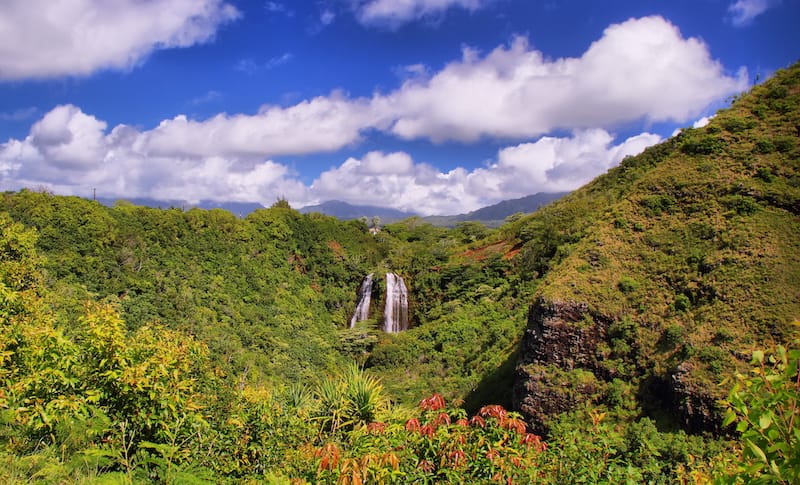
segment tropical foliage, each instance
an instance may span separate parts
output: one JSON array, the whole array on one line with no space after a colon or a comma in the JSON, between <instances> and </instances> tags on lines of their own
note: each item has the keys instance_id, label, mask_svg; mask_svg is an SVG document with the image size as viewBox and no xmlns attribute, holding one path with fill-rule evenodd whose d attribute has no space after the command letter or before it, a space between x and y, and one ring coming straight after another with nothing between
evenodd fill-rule
<instances>
[{"instance_id":1,"label":"tropical foliage","mask_svg":"<svg viewBox=\"0 0 800 485\"><path fill-rule=\"evenodd\" d=\"M800 480L797 328L790 324L800 313L800 214L800 67L794 66L735 101L705 128L689 129L614 168L585 187L529 216L514 216L496 230L465 222L448 231L415 218L383 226L374 236L365 221L342 222L319 214L299 214L284 199L241 220L222 210L148 209L121 202L110 208L91 201L28 190L0 195L0 483L91 483L655 483L795 483ZM530 350L520 346L539 301L585 309L563 327L574 335L593 328L591 359L575 360L576 339L560 350L569 358L517 366ZM412 329L393 336L379 331L382 282L376 277L375 304L368 320L348 329L357 290L365 273L400 272L410 287ZM518 390L550 396L565 411L543 415L547 432L533 433L533 420L512 411L514 382L522 371L536 373L542 387ZM689 427L679 411L692 407L703 392L708 428ZM669 393L678 380L686 393L680 399Z\"/></svg>"}]
</instances>

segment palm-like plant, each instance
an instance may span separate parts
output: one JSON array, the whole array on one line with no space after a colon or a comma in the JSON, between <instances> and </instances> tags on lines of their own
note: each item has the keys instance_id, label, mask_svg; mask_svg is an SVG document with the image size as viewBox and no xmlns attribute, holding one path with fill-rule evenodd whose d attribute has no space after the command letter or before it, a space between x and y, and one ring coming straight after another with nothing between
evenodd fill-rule
<instances>
[{"instance_id":1,"label":"palm-like plant","mask_svg":"<svg viewBox=\"0 0 800 485\"><path fill-rule=\"evenodd\" d=\"M350 417L355 424L365 424L375 421L378 416L388 409L388 401L384 393L383 386L377 378L366 373L363 369L353 362L346 370L342 377L345 385L346 395L350 405Z\"/></svg>"},{"instance_id":2,"label":"palm-like plant","mask_svg":"<svg viewBox=\"0 0 800 485\"><path fill-rule=\"evenodd\" d=\"M314 393L317 400L317 407L315 415L315 419L319 421L323 429L334 433L343 426L348 425L348 413L349 404L340 378L328 376L318 383Z\"/></svg>"},{"instance_id":3,"label":"palm-like plant","mask_svg":"<svg viewBox=\"0 0 800 485\"><path fill-rule=\"evenodd\" d=\"M296 411L308 409L313 397L311 390L306 386L300 383L294 383L284 390L282 397L283 399L283 403L289 408Z\"/></svg>"},{"instance_id":4,"label":"palm-like plant","mask_svg":"<svg viewBox=\"0 0 800 485\"><path fill-rule=\"evenodd\" d=\"M319 421L325 430L332 432L375 421L377 417L388 409L388 400L384 393L383 386L377 378L369 375L354 362L342 372L335 376L329 376L321 380L317 385L314 394L317 400L315 419Z\"/></svg>"}]
</instances>

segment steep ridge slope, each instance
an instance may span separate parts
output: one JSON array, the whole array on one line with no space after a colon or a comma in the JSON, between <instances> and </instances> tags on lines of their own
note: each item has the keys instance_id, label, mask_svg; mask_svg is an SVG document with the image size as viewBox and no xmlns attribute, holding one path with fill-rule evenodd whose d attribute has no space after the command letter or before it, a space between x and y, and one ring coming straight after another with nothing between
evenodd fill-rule
<instances>
[{"instance_id":1,"label":"steep ridge slope","mask_svg":"<svg viewBox=\"0 0 800 485\"><path fill-rule=\"evenodd\" d=\"M632 383L639 405L657 415L672 411L673 423L693 431L719 430L716 400L723 395L722 379L744 364L747 349L787 340L794 331L791 324L800 316L800 123L800 66L794 65L738 99L703 128L689 129L636 157L632 157L583 188L508 228L523 246L516 267L531 279L542 275L530 312L515 377L514 404L534 427L545 432L551 416L573 408L578 402L612 402L621 382Z\"/></svg>"}]
</instances>

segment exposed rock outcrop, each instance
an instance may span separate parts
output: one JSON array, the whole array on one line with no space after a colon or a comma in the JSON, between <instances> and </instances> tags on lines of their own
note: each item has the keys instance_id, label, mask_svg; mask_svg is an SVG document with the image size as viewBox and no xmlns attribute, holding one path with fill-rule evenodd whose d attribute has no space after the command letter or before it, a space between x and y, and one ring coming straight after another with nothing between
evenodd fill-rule
<instances>
[{"instance_id":1,"label":"exposed rock outcrop","mask_svg":"<svg viewBox=\"0 0 800 485\"><path fill-rule=\"evenodd\" d=\"M721 418L717 404L717 398L709 394L707 390L702 388L692 381L692 364L685 362L678 365L669 377L669 387L672 401L678 412L678 417L682 426L688 431L697 433L708 431L716 433L721 432Z\"/></svg>"},{"instance_id":2,"label":"exposed rock outcrop","mask_svg":"<svg viewBox=\"0 0 800 485\"><path fill-rule=\"evenodd\" d=\"M531 306L528 317L528 326L521 345L520 364L553 364L563 369L583 368L594 369L598 368L597 344L605 340L607 324L596 322L585 303L549 301L541 298Z\"/></svg>"},{"instance_id":3,"label":"exposed rock outcrop","mask_svg":"<svg viewBox=\"0 0 800 485\"><path fill-rule=\"evenodd\" d=\"M598 344L606 339L607 323L591 315L585 303L548 301L540 298L531 307L528 318L528 327L523 338L519 361L517 366L513 391L513 407L521 413L532 428L539 433L547 434L547 418L573 408L578 402L596 398L597 390L595 375L599 369Z\"/></svg>"},{"instance_id":4,"label":"exposed rock outcrop","mask_svg":"<svg viewBox=\"0 0 800 485\"><path fill-rule=\"evenodd\" d=\"M619 356L609 355L611 319L592 313L587 304L573 301L550 301L540 297L531 307L528 318L528 326L524 335L513 388L513 405L537 433L548 434L548 419L574 408L582 402L603 400L607 382L618 376L628 379L638 377L647 366L645 362L632 362L634 368L639 368L636 376L619 376L606 359ZM719 432L721 420L716 404L717 397L711 394L710 390L698 385L693 377L691 363L684 362L670 372L654 377L659 383L659 396L646 392L640 393L640 399L649 400L648 407L659 407L672 413L683 428L690 432ZM636 357L626 356L630 361Z\"/></svg>"}]
</instances>

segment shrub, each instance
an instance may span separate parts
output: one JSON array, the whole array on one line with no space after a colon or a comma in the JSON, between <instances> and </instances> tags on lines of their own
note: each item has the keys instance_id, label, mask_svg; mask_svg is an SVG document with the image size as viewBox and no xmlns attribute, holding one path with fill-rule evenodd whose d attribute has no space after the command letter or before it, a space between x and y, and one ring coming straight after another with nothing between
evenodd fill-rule
<instances>
[{"instance_id":1,"label":"shrub","mask_svg":"<svg viewBox=\"0 0 800 485\"><path fill-rule=\"evenodd\" d=\"M721 121L722 127L727 131L731 133L735 133L743 131L752 128L756 123L752 120L738 117L732 117Z\"/></svg>"},{"instance_id":2,"label":"shrub","mask_svg":"<svg viewBox=\"0 0 800 485\"><path fill-rule=\"evenodd\" d=\"M685 333L685 329L681 326L676 324L672 324L665 329L663 333L663 340L666 345L673 347L679 345L683 340Z\"/></svg>"},{"instance_id":3,"label":"shrub","mask_svg":"<svg viewBox=\"0 0 800 485\"><path fill-rule=\"evenodd\" d=\"M742 216L751 215L758 211L759 207L758 203L752 197L737 195L721 198L723 205L737 214Z\"/></svg>"},{"instance_id":4,"label":"shrub","mask_svg":"<svg viewBox=\"0 0 800 485\"><path fill-rule=\"evenodd\" d=\"M774 174L772 172L769 168L765 167L761 167L757 170L756 177L768 183L773 182L775 178Z\"/></svg>"},{"instance_id":5,"label":"shrub","mask_svg":"<svg viewBox=\"0 0 800 485\"><path fill-rule=\"evenodd\" d=\"M641 284L639 282L632 278L625 276L620 279L617 286L620 291L627 294L631 293L635 291L640 288Z\"/></svg>"},{"instance_id":6,"label":"shrub","mask_svg":"<svg viewBox=\"0 0 800 485\"><path fill-rule=\"evenodd\" d=\"M714 344L729 343L734 340L734 336L729 329L722 328L717 331L713 339Z\"/></svg>"},{"instance_id":7,"label":"shrub","mask_svg":"<svg viewBox=\"0 0 800 485\"><path fill-rule=\"evenodd\" d=\"M670 213L677 202L672 196L661 194L657 195L647 196L641 199L641 205L647 208L649 213L652 215L659 215L665 212Z\"/></svg>"},{"instance_id":8,"label":"shrub","mask_svg":"<svg viewBox=\"0 0 800 485\"><path fill-rule=\"evenodd\" d=\"M683 294L679 294L674 298L673 306L674 310L679 312L683 312L689 309L691 303L689 298Z\"/></svg>"},{"instance_id":9,"label":"shrub","mask_svg":"<svg viewBox=\"0 0 800 485\"><path fill-rule=\"evenodd\" d=\"M780 137L776 137L773 141L774 146L777 151L782 153L786 153L792 151L797 145L797 139L793 137L787 136Z\"/></svg>"},{"instance_id":10,"label":"shrub","mask_svg":"<svg viewBox=\"0 0 800 485\"><path fill-rule=\"evenodd\" d=\"M448 407L441 395L435 394L420 402L418 409L403 424L376 422L355 429L344 437L345 443L327 441L308 451L310 462L306 467L306 478L317 483L430 483L435 482L458 483L529 483L536 476L540 457L547 447L540 437L527 432L526 426L520 415L506 410L498 405L483 406L476 415L468 419L463 410Z\"/></svg>"},{"instance_id":11,"label":"shrub","mask_svg":"<svg viewBox=\"0 0 800 485\"><path fill-rule=\"evenodd\" d=\"M775 151L775 147L772 141L768 139L760 139L756 141L754 149L755 152L761 154L769 154Z\"/></svg>"},{"instance_id":12,"label":"shrub","mask_svg":"<svg viewBox=\"0 0 800 485\"><path fill-rule=\"evenodd\" d=\"M684 153L692 155L709 155L722 153L724 149L724 142L715 136L706 135L701 137L692 138L684 142L682 149Z\"/></svg>"},{"instance_id":13,"label":"shrub","mask_svg":"<svg viewBox=\"0 0 800 485\"><path fill-rule=\"evenodd\" d=\"M721 373L724 369L726 358L726 353L722 348L715 346L708 346L699 350L698 355L699 360L708 366L709 370L716 374Z\"/></svg>"},{"instance_id":14,"label":"shrub","mask_svg":"<svg viewBox=\"0 0 800 485\"><path fill-rule=\"evenodd\" d=\"M736 422L736 431L740 433L743 446L738 466L735 473L725 478L728 483L772 483L793 484L800 483L800 375L797 368L800 363L800 347L789 350L779 345L769 357L762 351L753 351L751 363L752 367L748 376L739 374L727 398L723 403L727 409L723 425L728 426Z\"/></svg>"}]
</instances>

